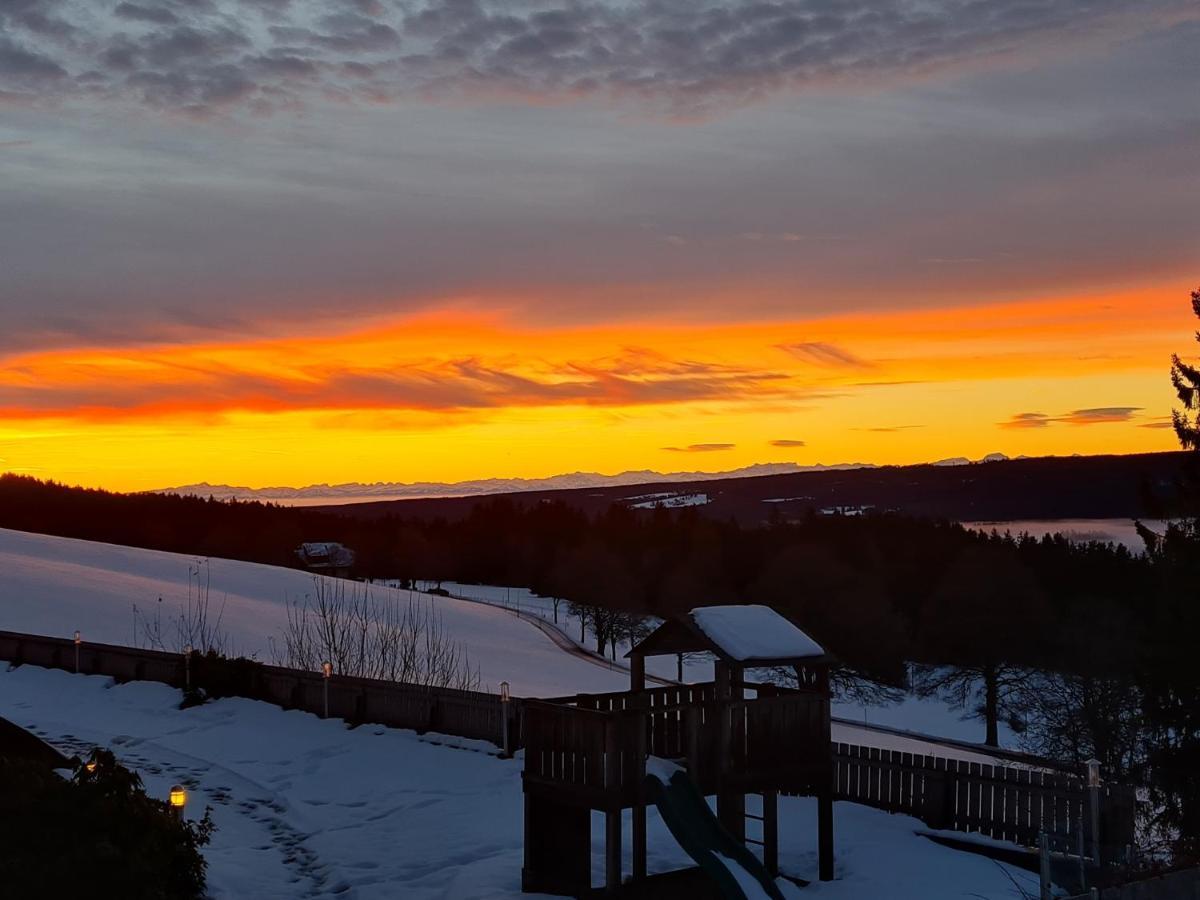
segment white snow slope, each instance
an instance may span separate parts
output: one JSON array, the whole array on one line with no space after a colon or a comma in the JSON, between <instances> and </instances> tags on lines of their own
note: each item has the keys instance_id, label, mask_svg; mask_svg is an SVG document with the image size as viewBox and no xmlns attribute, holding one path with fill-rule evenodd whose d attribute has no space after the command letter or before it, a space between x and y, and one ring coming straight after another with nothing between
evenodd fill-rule
<instances>
[{"instance_id":1,"label":"white snow slope","mask_svg":"<svg viewBox=\"0 0 1200 900\"><path fill-rule=\"evenodd\" d=\"M189 787L188 816L198 816L210 805L218 828L205 854L209 864L209 887L213 898L309 898L447 900L521 897L522 819L520 760L498 760L484 745L448 738L456 747L435 745L436 736L369 726L348 730L342 723L249 700L228 699L181 711L179 691L154 683L114 684L111 679L23 666L10 671L0 665L0 715L34 730L69 753L85 752L95 745L110 746L123 763L141 773L149 792L164 797L173 782ZM796 898L920 900L1002 900L1036 893L1035 876L976 856L941 847L913 834L920 822L851 804L835 804L837 880L800 890L787 886L788 895ZM813 880L816 867L815 804L785 797L780 804L781 862L784 872ZM690 864L652 810L649 821L649 871L664 871ZM593 843L593 881L602 878L601 844ZM592 835L604 834L597 818Z\"/></svg>"},{"instance_id":2,"label":"white snow slope","mask_svg":"<svg viewBox=\"0 0 1200 900\"><path fill-rule=\"evenodd\" d=\"M69 638L78 629L85 639L102 643L145 645L135 630L133 607L151 616L162 598L162 621L178 615L188 596L189 572L199 560L184 555L0 529L0 629ZM507 680L517 696L550 696L578 692L602 692L628 689L628 674L608 670L563 652L535 627L499 609L465 601L417 594L441 613L446 633L463 646L473 666L479 667L485 691ZM212 611L224 604L222 627L229 635L234 652L273 663L269 641L280 639L287 623L287 603L313 594L315 576L299 570L213 558L207 563ZM411 592L374 585L372 590L407 604Z\"/></svg>"},{"instance_id":3,"label":"white snow slope","mask_svg":"<svg viewBox=\"0 0 1200 900\"><path fill-rule=\"evenodd\" d=\"M0 529L0 629L64 637L79 629L85 640L125 645L145 645L134 629L133 604L145 614L162 601L164 622L186 603L190 570L197 566L198 559L184 555ZM441 613L446 633L465 648L473 666L480 668L483 690L494 690L506 679L516 696L548 696L628 690L630 676L620 665L609 668L564 652L535 626L487 603L513 594L524 612L536 611L549 620L549 601L523 590L447 584L448 588L484 602L413 593ZM287 623L286 604L313 592L315 576L292 569L214 558L207 561L213 609L224 603L222 626L228 633L234 652L274 663L269 642L280 637ZM910 700L898 707L838 707L836 713L944 736L967 736L961 721L936 701ZM834 723L834 740L989 763L997 761L988 755L930 744L913 738L880 733L846 723ZM687 665L686 680L710 680L711 664L698 658ZM674 678L674 657L652 658L650 672ZM373 584L372 590L406 604L411 592Z\"/></svg>"}]
</instances>

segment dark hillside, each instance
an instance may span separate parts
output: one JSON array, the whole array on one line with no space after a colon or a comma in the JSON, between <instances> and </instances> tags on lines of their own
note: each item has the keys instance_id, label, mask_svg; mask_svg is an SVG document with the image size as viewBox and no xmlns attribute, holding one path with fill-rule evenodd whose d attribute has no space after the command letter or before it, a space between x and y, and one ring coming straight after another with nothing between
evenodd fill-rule
<instances>
[{"instance_id":1,"label":"dark hillside","mask_svg":"<svg viewBox=\"0 0 1200 900\"><path fill-rule=\"evenodd\" d=\"M811 510L835 507L863 507L961 521L1079 518L1137 518L1157 515L1155 506L1166 501L1188 455L1184 452L1146 454L1025 459L952 466L930 465L800 473L694 482L530 492L504 495L517 505L555 500L589 513L598 513L614 503L635 504L650 495L706 494L709 502L693 508L712 518L734 519L748 525L770 520L775 509L786 518L796 518ZM339 514L368 517L399 516L416 519L461 518L487 497L469 497L388 501L337 506Z\"/></svg>"}]
</instances>

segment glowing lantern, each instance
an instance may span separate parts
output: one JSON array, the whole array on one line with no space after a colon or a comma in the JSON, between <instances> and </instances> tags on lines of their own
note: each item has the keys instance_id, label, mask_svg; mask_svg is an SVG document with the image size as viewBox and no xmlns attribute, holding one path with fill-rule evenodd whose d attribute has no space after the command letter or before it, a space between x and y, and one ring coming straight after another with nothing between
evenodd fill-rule
<instances>
[{"instance_id":1,"label":"glowing lantern","mask_svg":"<svg viewBox=\"0 0 1200 900\"><path fill-rule=\"evenodd\" d=\"M187 795L183 786L177 784L171 787L169 794L169 802L172 809L177 815L182 815L182 813L187 801Z\"/></svg>"}]
</instances>

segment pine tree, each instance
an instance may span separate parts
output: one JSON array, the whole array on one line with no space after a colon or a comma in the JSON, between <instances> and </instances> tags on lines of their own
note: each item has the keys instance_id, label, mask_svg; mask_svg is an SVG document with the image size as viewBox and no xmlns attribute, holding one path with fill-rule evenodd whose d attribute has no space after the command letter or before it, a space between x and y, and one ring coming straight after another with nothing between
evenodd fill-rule
<instances>
[{"instance_id":1,"label":"pine tree","mask_svg":"<svg viewBox=\"0 0 1200 900\"><path fill-rule=\"evenodd\" d=\"M1174 354L1172 358L1171 379L1177 394L1184 406L1184 410L1174 410L1172 416L1174 429L1182 446L1186 449L1200 450L1200 369L1182 361L1178 354ZM1194 314L1200 319L1200 289L1191 291L1191 303ZM1200 343L1200 332L1196 332L1196 339Z\"/></svg>"}]
</instances>

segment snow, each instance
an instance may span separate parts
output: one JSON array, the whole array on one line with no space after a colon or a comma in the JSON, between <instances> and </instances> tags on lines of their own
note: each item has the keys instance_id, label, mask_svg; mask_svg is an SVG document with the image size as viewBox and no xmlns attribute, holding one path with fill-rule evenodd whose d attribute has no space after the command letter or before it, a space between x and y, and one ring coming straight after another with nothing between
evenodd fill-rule
<instances>
[{"instance_id":1,"label":"snow","mask_svg":"<svg viewBox=\"0 0 1200 900\"><path fill-rule=\"evenodd\" d=\"M672 493L657 493L625 498L627 500L640 501L630 503L630 508L639 509L670 508L677 508L706 505L711 502L707 493L676 494Z\"/></svg>"},{"instance_id":2,"label":"snow","mask_svg":"<svg viewBox=\"0 0 1200 900\"><path fill-rule=\"evenodd\" d=\"M792 623L769 607L758 605L739 606L713 606L694 609L690 614L698 627L731 658L738 661L787 659L820 656L824 654L823 648Z\"/></svg>"},{"instance_id":3,"label":"snow","mask_svg":"<svg viewBox=\"0 0 1200 900\"><path fill-rule=\"evenodd\" d=\"M211 608L223 607L221 626L228 634L232 652L271 662L271 640L278 641L287 623L287 604L313 594L316 575L298 570L215 558L205 561L184 555L0 529L0 629L65 637L80 629L84 640L125 645L145 644L135 625L133 607L152 617L161 601L163 622L178 614L188 595L189 572L200 567L210 580ZM494 690L505 679L516 696L552 696L583 692L605 692L629 689L628 673L616 667L609 669L565 653L535 627L502 610L463 600L415 594L441 614L446 633L463 646L472 665L479 668L484 689ZM372 585L378 594L407 604L411 592Z\"/></svg>"},{"instance_id":4,"label":"snow","mask_svg":"<svg viewBox=\"0 0 1200 900\"><path fill-rule=\"evenodd\" d=\"M923 735L935 735L960 741L981 742L986 735L983 721L967 717L965 711L953 707L948 701L936 698L923 698L910 694L893 704L867 705L835 699L832 705L832 714L846 721L847 726L859 723L902 729ZM1000 746L1012 749L1018 745L1018 737L1004 720L999 725ZM934 752L938 755L949 755L942 749ZM967 708L975 708L973 702Z\"/></svg>"},{"instance_id":5,"label":"snow","mask_svg":"<svg viewBox=\"0 0 1200 900\"><path fill-rule=\"evenodd\" d=\"M526 618L538 618L546 625L553 628L575 646L594 653L594 640L581 629L579 618L570 612L568 602L560 600L556 621L553 598L541 596L527 588L450 582L417 581L417 588L428 590L438 584L454 597L503 608ZM684 680L690 682L711 681L713 676L710 654L689 654L684 658ZM674 655L648 658L646 668L648 674L660 678L674 680L678 674L677 661ZM625 654L632 646L627 638L617 640L616 660L608 660L607 664L612 671L622 673L625 679L616 690L628 690L628 666L623 662ZM659 620L649 617L647 622L656 626Z\"/></svg>"},{"instance_id":6,"label":"snow","mask_svg":"<svg viewBox=\"0 0 1200 900\"><path fill-rule=\"evenodd\" d=\"M110 746L120 760L140 773L150 793L164 797L172 783L183 783L189 790L188 816L198 817L210 805L218 828L204 854L209 862L209 889L214 900L249 897L264 900L304 897L361 900L403 897L415 900L519 900L522 850L521 761L498 759L489 745L455 739L461 749L436 744L436 736L370 726L348 729L340 722L234 697L179 711L180 693L163 685L141 682L115 685L111 679L23 666L9 671L0 664L0 715L31 729L65 751L78 754L96 745ZM801 892L781 880L786 895L842 900L884 896L893 900L1015 900L1018 884L1036 896L1033 874L938 845L913 833L924 826L915 820L847 803L835 803L836 881L816 882L816 803L810 798L780 798L780 862L785 873L814 882ZM651 873L691 865L653 809L648 811L648 860ZM594 884L602 879L602 827L594 823Z\"/></svg>"},{"instance_id":7,"label":"snow","mask_svg":"<svg viewBox=\"0 0 1200 900\"><path fill-rule=\"evenodd\" d=\"M0 529L0 629L68 637L78 628L85 640L126 645L140 643L133 627L132 606L148 612L163 598L163 618L176 614L188 591L189 571L198 565L195 557ZM552 623L552 600L534 595L526 589L446 583L445 588L476 601L417 594L442 614L447 633L465 646L473 665L480 667L484 689L495 689L502 680L509 681L515 696L554 696L627 690L630 676L623 664L577 658L566 652L531 623L516 618L508 609ZM222 623L236 652L272 661L268 642L286 626L286 599L299 599L313 590L314 575L296 570L214 558L207 561L213 604L224 603ZM943 747L915 737L873 732L856 724L861 720L976 741L983 726L961 721L958 714L937 701L912 699L890 708L835 704L835 713L857 722L833 724L835 741L992 762L986 755ZM698 656L685 659L686 681L712 680L712 662ZM648 672L667 678L676 677L674 657L649 658ZM578 623L561 604L562 631L578 644ZM373 586L406 602L410 592ZM732 607L742 615L751 607Z\"/></svg>"}]
</instances>

